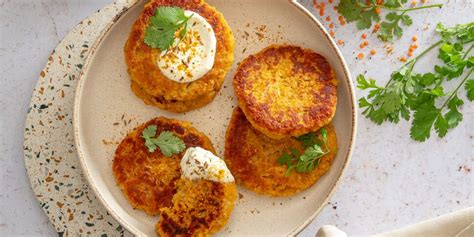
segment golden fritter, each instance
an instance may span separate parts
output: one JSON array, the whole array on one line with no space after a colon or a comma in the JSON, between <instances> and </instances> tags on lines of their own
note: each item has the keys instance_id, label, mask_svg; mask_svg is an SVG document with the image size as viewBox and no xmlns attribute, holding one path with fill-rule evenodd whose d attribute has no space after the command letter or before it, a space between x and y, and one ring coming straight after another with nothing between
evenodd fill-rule
<instances>
[{"instance_id":1,"label":"golden fritter","mask_svg":"<svg viewBox=\"0 0 474 237\"><path fill-rule=\"evenodd\" d=\"M209 236L223 227L227 222L230 216L237 198L237 189L235 183L223 183L206 180L196 180L192 181L182 177L176 184L178 192L174 195L171 207L162 208L160 219L156 226L156 232L161 236Z\"/></svg>"},{"instance_id":2,"label":"golden fritter","mask_svg":"<svg viewBox=\"0 0 474 237\"><path fill-rule=\"evenodd\" d=\"M155 103L149 103L164 109L170 109L172 106L167 105L181 101L181 107L178 111L185 111L197 108L193 102L186 103L185 101L189 101L200 100L199 107L211 101L220 89L223 83L226 74L232 65L234 58L234 39L231 30L222 14L202 0L153 0L146 4L143 12L140 17L133 25L124 49L125 57L125 61L128 67L128 72L132 80L137 83L144 92L140 93L139 97L144 98L143 94L148 94L148 97L156 97L161 102ZM206 75L195 81L187 83L181 83L170 80L162 74L156 63L157 58L160 53L159 49L152 48L144 43L144 36L149 20L155 13L155 9L162 6L174 6L199 13L212 26L217 40L215 60L213 67ZM159 106L163 104L167 106Z\"/></svg>"},{"instance_id":3,"label":"golden fritter","mask_svg":"<svg viewBox=\"0 0 474 237\"><path fill-rule=\"evenodd\" d=\"M116 149L113 164L113 172L118 185L132 206L136 209L140 209L151 215L155 215L160 213L159 209L170 205L172 198L176 191L175 182L181 177L180 161L184 151L171 157L164 156L158 149L154 152L150 153L145 145L145 141L142 137L142 131L150 125L157 125L157 135L164 131L170 131L183 140L186 147L194 147L198 146L215 153L214 149L210 141L206 135L198 131L186 122L159 117L151 120L140 126L135 129L124 138Z\"/></svg>"},{"instance_id":4,"label":"golden fritter","mask_svg":"<svg viewBox=\"0 0 474 237\"><path fill-rule=\"evenodd\" d=\"M337 82L334 72L324 57L308 49L304 49L297 46L285 45L272 45L253 55L249 56L241 62L234 77L233 82L239 105L252 125L257 129L268 136L277 139L299 136L317 130L330 123L336 111L337 97Z\"/></svg>"},{"instance_id":5,"label":"golden fritter","mask_svg":"<svg viewBox=\"0 0 474 237\"><path fill-rule=\"evenodd\" d=\"M131 81L131 88L135 95L143 100L145 104L152 105L160 108L165 110L177 113L184 112L202 107L212 101L215 96L217 92L211 92L203 95L192 100L183 101L173 100L166 100L162 97L155 97L151 96L144 91L144 89L139 86L137 82Z\"/></svg>"},{"instance_id":6,"label":"golden fritter","mask_svg":"<svg viewBox=\"0 0 474 237\"><path fill-rule=\"evenodd\" d=\"M328 131L327 145L331 152L321 158L319 166L309 173L299 173L294 170L286 177L287 166L279 164L278 159L284 152L288 152L290 147L293 147L301 152L303 150L299 141L294 138L278 139L269 138L262 133L252 127L240 108L236 108L233 113L230 123L227 129L225 145L225 160L228 167L236 179L236 183L241 185L257 193L273 196L287 196L295 194L308 188L314 184L317 180L329 170L337 151L337 142L336 135L333 125L328 125L324 127Z\"/></svg>"}]
</instances>

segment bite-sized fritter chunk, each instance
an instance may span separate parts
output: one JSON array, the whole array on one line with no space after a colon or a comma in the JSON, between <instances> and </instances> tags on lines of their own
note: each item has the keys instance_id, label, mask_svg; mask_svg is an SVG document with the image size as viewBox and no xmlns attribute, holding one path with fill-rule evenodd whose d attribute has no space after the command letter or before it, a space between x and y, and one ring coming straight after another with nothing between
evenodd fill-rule
<instances>
[{"instance_id":1,"label":"bite-sized fritter chunk","mask_svg":"<svg viewBox=\"0 0 474 237\"><path fill-rule=\"evenodd\" d=\"M330 123L336 111L337 97L337 82L334 72L324 57L311 50L289 45L272 45L253 55L249 56L240 63L233 80L234 87L240 107L254 127L268 136L278 139L302 135L312 131L316 131Z\"/></svg>"},{"instance_id":2,"label":"bite-sized fritter chunk","mask_svg":"<svg viewBox=\"0 0 474 237\"><path fill-rule=\"evenodd\" d=\"M234 39L231 30L222 14L202 0L153 0L146 4L143 12L140 17L133 25L124 49L125 55L125 61L128 67L128 72L131 78L138 86L142 91L138 94L136 89L132 90L143 100L145 93L154 100L148 99L148 104L154 105L162 109L177 112L181 112L186 111L200 107L210 102L215 96L222 86L226 74L232 65L234 58ZM157 65L157 59L161 52L159 49L150 47L144 43L144 36L151 17L154 16L156 9L162 6L173 6L196 12L206 19L208 23L212 26L217 41L216 48L216 53L213 67L209 72L199 79L195 81L187 83L181 83L168 79L160 70ZM171 105L177 103L179 105L177 110ZM199 100L199 103L195 104L194 100Z\"/></svg>"},{"instance_id":3,"label":"bite-sized fritter chunk","mask_svg":"<svg viewBox=\"0 0 474 237\"><path fill-rule=\"evenodd\" d=\"M234 176L237 183L257 193L273 196L287 196L295 194L308 188L314 184L323 175L329 170L337 151L337 142L336 135L333 125L328 125L324 127L328 131L327 143L330 153L322 157L318 166L312 171L308 173L299 173L295 170L292 170L289 176L285 176L288 166L279 164L278 159L284 152L288 152L291 146L301 152L303 151L300 142L294 138L278 139L269 138L262 133L252 127L240 108L236 108L233 113L230 123L227 129L225 147L225 160L228 167Z\"/></svg>"},{"instance_id":4,"label":"bite-sized fritter chunk","mask_svg":"<svg viewBox=\"0 0 474 237\"><path fill-rule=\"evenodd\" d=\"M141 133L150 125L157 125L157 136L164 131L170 131L183 140L187 148L199 146L215 153L214 149L210 141L206 135L198 131L186 122L159 117L149 121L138 127L124 138L116 149L113 164L113 172L118 185L130 203L134 208L142 210L151 215L155 215L160 213L159 209L170 205L172 198L176 191L175 182L181 177L180 162L183 152L176 154L171 157L166 157L158 149L150 154Z\"/></svg>"},{"instance_id":5,"label":"bite-sized fritter chunk","mask_svg":"<svg viewBox=\"0 0 474 237\"><path fill-rule=\"evenodd\" d=\"M177 192L174 196L172 202L172 206L166 208L162 208L160 219L156 226L156 232L161 236L209 236L222 228L227 222L230 216L237 198L237 189L234 182L228 183L224 183L206 180L190 180L182 177L177 183Z\"/></svg>"}]
</instances>

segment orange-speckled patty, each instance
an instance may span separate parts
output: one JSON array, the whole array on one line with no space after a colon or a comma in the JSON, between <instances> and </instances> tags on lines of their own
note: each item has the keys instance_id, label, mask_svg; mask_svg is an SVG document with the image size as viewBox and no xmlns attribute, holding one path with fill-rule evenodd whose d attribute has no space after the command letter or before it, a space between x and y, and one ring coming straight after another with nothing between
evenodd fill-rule
<instances>
[{"instance_id":1,"label":"orange-speckled patty","mask_svg":"<svg viewBox=\"0 0 474 237\"><path fill-rule=\"evenodd\" d=\"M234 39L230 28L221 13L214 8L203 1L197 0L153 0L146 4L143 12L132 28L124 48L125 56L125 61L128 67L128 72L132 80L138 84L149 96L162 99L169 102L181 101L185 102L194 100L207 94L212 94L211 99L207 103L211 101L214 96L220 89L222 85L226 74L232 65L234 58ZM206 75L195 81L187 83L180 83L170 80L162 74L156 62L161 50L152 48L144 43L144 36L150 17L154 15L156 10L159 6L174 6L189 10L196 12L206 19L213 28L217 39L215 60L213 67ZM194 103L188 103L190 107L184 110L194 109ZM169 107L160 107L167 110Z\"/></svg>"},{"instance_id":2,"label":"orange-speckled patty","mask_svg":"<svg viewBox=\"0 0 474 237\"><path fill-rule=\"evenodd\" d=\"M322 176L329 170L337 152L337 140L335 131L332 125L324 126L328 133L327 145L331 152L321 158L319 166L309 173L299 173L294 170L286 177L287 166L278 164L278 159L284 152L288 152L291 146L302 152L301 143L294 138L278 139L271 139L252 127L240 108L236 108L233 113L230 123L227 129L225 145L225 160L228 167L236 179L236 183L241 185L257 193L273 196L286 196L293 195L310 187Z\"/></svg>"},{"instance_id":3,"label":"orange-speckled patty","mask_svg":"<svg viewBox=\"0 0 474 237\"><path fill-rule=\"evenodd\" d=\"M199 180L191 181L182 177L177 183L177 192L174 196L170 207L162 209L160 219L156 226L156 231L159 236L167 237L168 236L209 236L222 228L227 223L237 199L237 188L235 183L222 183L206 180Z\"/></svg>"},{"instance_id":4,"label":"orange-speckled patty","mask_svg":"<svg viewBox=\"0 0 474 237\"><path fill-rule=\"evenodd\" d=\"M192 100L183 101L173 100L172 101L166 100L162 97L154 97L146 93L143 88L140 87L137 82L131 81L131 88L135 95L144 101L145 104L152 105L160 108L165 110L177 113L184 112L202 107L212 101L215 96L216 96L217 92L211 92L203 95Z\"/></svg>"},{"instance_id":5,"label":"orange-speckled patty","mask_svg":"<svg viewBox=\"0 0 474 237\"><path fill-rule=\"evenodd\" d=\"M180 164L182 153L167 157L162 154L158 149L152 153L149 152L142 137L143 130L150 125L157 125L157 135L163 131L170 131L182 139L187 147L192 147L199 146L214 153L216 153L210 141L206 135L198 131L186 122L159 117L151 120L140 126L135 129L124 138L116 149L112 167L115 178L118 185L130 203L134 208L142 210L151 215L155 215L160 213L159 209L170 205L172 198L176 191L175 181L179 179L181 175Z\"/></svg>"},{"instance_id":6,"label":"orange-speckled patty","mask_svg":"<svg viewBox=\"0 0 474 237\"><path fill-rule=\"evenodd\" d=\"M302 135L312 131L316 131L330 123L336 111L337 97L337 81L334 72L324 57L308 49L289 45L272 45L253 55L249 56L240 63L233 80L234 88L241 108L254 127L268 136L278 139Z\"/></svg>"}]
</instances>

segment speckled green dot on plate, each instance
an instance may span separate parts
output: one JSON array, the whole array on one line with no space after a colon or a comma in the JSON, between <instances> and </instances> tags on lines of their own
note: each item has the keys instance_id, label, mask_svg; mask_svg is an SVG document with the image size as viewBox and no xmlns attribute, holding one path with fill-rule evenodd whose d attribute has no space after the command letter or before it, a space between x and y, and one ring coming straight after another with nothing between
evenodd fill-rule
<instances>
[{"instance_id":1,"label":"speckled green dot on plate","mask_svg":"<svg viewBox=\"0 0 474 237\"><path fill-rule=\"evenodd\" d=\"M72 122L75 91L84 61L89 52L92 45L115 17L135 3L137 0L120 0L103 8L78 24L59 44L49 57L47 64L41 73L35 89L32 96L25 127L24 151L26 168L32 188L42 208L60 236L125 236L130 235L106 210L96 198L83 176L80 163L75 149Z\"/></svg>"}]
</instances>

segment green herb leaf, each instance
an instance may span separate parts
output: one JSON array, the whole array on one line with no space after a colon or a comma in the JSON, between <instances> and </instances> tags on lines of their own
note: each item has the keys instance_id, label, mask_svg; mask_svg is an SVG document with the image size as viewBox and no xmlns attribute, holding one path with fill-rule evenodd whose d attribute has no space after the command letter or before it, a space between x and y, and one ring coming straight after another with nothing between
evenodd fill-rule
<instances>
[{"instance_id":1,"label":"green herb leaf","mask_svg":"<svg viewBox=\"0 0 474 237\"><path fill-rule=\"evenodd\" d=\"M393 72L385 86L377 86L374 79L367 80L362 74L357 77L358 88L368 91L368 95L359 99L359 107L364 109L361 113L377 124L387 122L398 123L401 118L407 120L414 114L410 134L413 139L419 141L424 141L430 137L431 128L434 128L439 137L444 137L449 130L457 126L462 121L463 117L459 109L464 102L456 96L458 91L464 84L467 93L467 97L470 101L474 100L474 79L469 78L473 72L474 60L471 51L474 47L474 22L449 28L439 24L437 30L442 39L427 48L404 65L400 69ZM444 64L434 66L434 71L423 74L414 72L415 65L427 52L438 49L438 57ZM444 80L453 80L463 75L465 75L453 91L447 92L443 84ZM387 14L387 20L397 21L402 21L403 14ZM434 106L440 100L444 101L443 105L439 107ZM466 75L466 68L470 69Z\"/></svg>"},{"instance_id":2,"label":"green herb leaf","mask_svg":"<svg viewBox=\"0 0 474 237\"><path fill-rule=\"evenodd\" d=\"M296 149L294 147L290 147L288 152L283 153L278 159L278 163L281 165L287 165L287 171L285 172L285 176L289 176L291 174L291 170L295 169L298 173L304 173L311 172L314 168L318 167L321 158L325 155L329 153L329 149L327 147L327 141L328 133L326 129L322 128L319 132L321 139L314 133L310 133L300 136L296 138L301 144L304 149L304 153L301 153Z\"/></svg>"},{"instance_id":3,"label":"green herb leaf","mask_svg":"<svg viewBox=\"0 0 474 237\"><path fill-rule=\"evenodd\" d=\"M144 129L142 133L142 137L145 141L145 145L148 149L149 152L154 152L158 147L162 154L166 156L170 157L175 154L182 152L186 147L183 141L173 133L169 131L164 131L159 134L158 138L153 138L156 136L157 126L155 125L151 125Z\"/></svg>"},{"instance_id":4,"label":"green herb leaf","mask_svg":"<svg viewBox=\"0 0 474 237\"><path fill-rule=\"evenodd\" d=\"M439 114L439 110L432 104L427 103L421 106L417 109L414 115L414 118L410 132L410 136L417 141L424 141L430 137L430 132L433 125Z\"/></svg>"},{"instance_id":5,"label":"green herb leaf","mask_svg":"<svg viewBox=\"0 0 474 237\"><path fill-rule=\"evenodd\" d=\"M465 85L465 89L467 92L467 97L469 101L474 101L474 79L471 79L467 81Z\"/></svg>"},{"instance_id":6,"label":"green herb leaf","mask_svg":"<svg viewBox=\"0 0 474 237\"><path fill-rule=\"evenodd\" d=\"M145 35L144 42L148 45L153 48L158 48L162 51L164 51L171 47L174 42L176 38L175 33L179 30L179 35L182 39L185 35L187 30L187 21L191 18L185 16L183 9L176 7L159 7L156 11L154 16L151 17L149 24L146 30Z\"/></svg>"}]
</instances>

